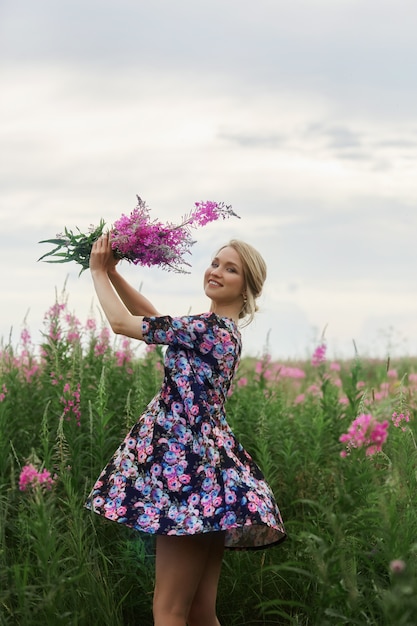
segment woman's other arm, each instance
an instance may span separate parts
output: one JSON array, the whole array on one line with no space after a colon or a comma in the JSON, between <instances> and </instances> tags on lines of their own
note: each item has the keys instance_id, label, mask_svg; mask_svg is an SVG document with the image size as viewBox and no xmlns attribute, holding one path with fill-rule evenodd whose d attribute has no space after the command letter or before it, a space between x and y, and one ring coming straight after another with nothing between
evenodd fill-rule
<instances>
[{"instance_id":1,"label":"woman's other arm","mask_svg":"<svg viewBox=\"0 0 417 626\"><path fill-rule=\"evenodd\" d=\"M132 315L149 316L154 316L159 314L150 301L128 283L117 271L115 266L108 271L109 279L123 302Z\"/></svg>"}]
</instances>

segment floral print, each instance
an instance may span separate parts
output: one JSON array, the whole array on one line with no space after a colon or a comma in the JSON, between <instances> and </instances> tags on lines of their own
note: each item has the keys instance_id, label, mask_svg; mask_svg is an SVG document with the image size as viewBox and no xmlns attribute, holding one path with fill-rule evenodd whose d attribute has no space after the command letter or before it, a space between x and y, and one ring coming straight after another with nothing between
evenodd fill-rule
<instances>
[{"instance_id":1,"label":"floral print","mask_svg":"<svg viewBox=\"0 0 417 626\"><path fill-rule=\"evenodd\" d=\"M97 480L85 506L106 518L150 534L186 535L224 530L226 548L260 548L277 543L285 538L285 529L274 497L260 470L234 435L226 419L224 406L233 376L238 366L241 350L241 337L236 324L231 319L218 317L213 313L179 317L145 317L141 325L145 343L166 345L164 380L160 391L149 404L144 413L128 434Z\"/></svg>"}]
</instances>

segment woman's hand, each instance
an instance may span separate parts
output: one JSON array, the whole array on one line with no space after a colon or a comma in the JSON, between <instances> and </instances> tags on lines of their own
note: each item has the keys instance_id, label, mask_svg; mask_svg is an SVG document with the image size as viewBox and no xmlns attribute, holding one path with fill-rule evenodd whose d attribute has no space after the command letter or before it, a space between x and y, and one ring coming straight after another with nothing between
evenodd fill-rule
<instances>
[{"instance_id":1,"label":"woman's hand","mask_svg":"<svg viewBox=\"0 0 417 626\"><path fill-rule=\"evenodd\" d=\"M119 260L115 258L111 246L110 233L103 235L93 244L89 263L90 271L102 271L108 273L113 271Z\"/></svg>"}]
</instances>

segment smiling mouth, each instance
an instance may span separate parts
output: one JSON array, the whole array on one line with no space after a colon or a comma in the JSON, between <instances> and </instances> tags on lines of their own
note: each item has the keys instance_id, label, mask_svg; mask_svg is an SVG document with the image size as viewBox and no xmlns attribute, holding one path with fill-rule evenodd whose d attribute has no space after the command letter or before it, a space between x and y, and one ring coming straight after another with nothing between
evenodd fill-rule
<instances>
[{"instance_id":1,"label":"smiling mouth","mask_svg":"<svg viewBox=\"0 0 417 626\"><path fill-rule=\"evenodd\" d=\"M216 281L212 280L209 280L208 283L209 285L217 287L221 287L221 284Z\"/></svg>"}]
</instances>

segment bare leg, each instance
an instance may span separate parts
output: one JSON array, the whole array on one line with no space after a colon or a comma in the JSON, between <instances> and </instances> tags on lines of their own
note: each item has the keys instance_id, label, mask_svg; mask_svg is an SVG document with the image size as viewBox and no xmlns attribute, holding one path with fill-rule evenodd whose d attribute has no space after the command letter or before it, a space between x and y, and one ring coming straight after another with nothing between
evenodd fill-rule
<instances>
[{"instance_id":1,"label":"bare leg","mask_svg":"<svg viewBox=\"0 0 417 626\"><path fill-rule=\"evenodd\" d=\"M186 626L187 618L192 610L197 610L193 599L213 594L213 582L216 577L215 570L220 574L220 565L214 566L214 561L219 559L219 548L217 548L218 555L216 559L211 560L211 552L215 543L220 544L219 540L212 540L218 533L208 533L194 536L158 536L156 540L156 576L153 608L155 626ZM217 621L205 622L199 622L199 626L219 626ZM224 536L220 533L222 540L224 544ZM204 584L200 591L200 583ZM196 622L188 622L193 626ZM207 592L210 587L211 593Z\"/></svg>"},{"instance_id":2,"label":"bare leg","mask_svg":"<svg viewBox=\"0 0 417 626\"><path fill-rule=\"evenodd\" d=\"M203 574L201 578L190 609L187 622L188 626L221 626L216 615L216 605L218 585L220 576L224 549L224 532L211 533L211 544Z\"/></svg>"}]
</instances>

